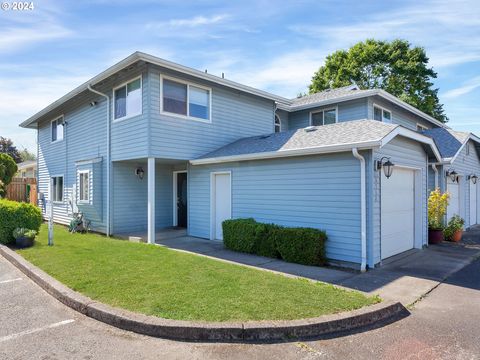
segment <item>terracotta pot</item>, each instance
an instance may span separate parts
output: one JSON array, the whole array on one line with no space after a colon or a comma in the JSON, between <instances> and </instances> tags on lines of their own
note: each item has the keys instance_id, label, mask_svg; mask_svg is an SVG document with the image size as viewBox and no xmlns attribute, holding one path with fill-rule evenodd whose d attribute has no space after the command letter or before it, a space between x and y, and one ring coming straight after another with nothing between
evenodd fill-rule
<instances>
[{"instance_id":1,"label":"terracotta pot","mask_svg":"<svg viewBox=\"0 0 480 360\"><path fill-rule=\"evenodd\" d=\"M459 230L457 230L453 235L451 241L456 242L460 242L462 238L463 232L463 230L461 229Z\"/></svg>"},{"instance_id":2,"label":"terracotta pot","mask_svg":"<svg viewBox=\"0 0 480 360\"><path fill-rule=\"evenodd\" d=\"M439 230L429 229L428 236L429 244L438 244L442 242L444 238L443 237L443 230Z\"/></svg>"}]
</instances>

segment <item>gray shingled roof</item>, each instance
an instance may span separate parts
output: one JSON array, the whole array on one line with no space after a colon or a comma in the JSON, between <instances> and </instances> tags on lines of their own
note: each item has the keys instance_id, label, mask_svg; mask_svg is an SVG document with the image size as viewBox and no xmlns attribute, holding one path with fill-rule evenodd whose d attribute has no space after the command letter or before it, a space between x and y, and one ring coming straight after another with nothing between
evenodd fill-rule
<instances>
[{"instance_id":1,"label":"gray shingled roof","mask_svg":"<svg viewBox=\"0 0 480 360\"><path fill-rule=\"evenodd\" d=\"M298 98L292 99L292 106L300 106L336 98L358 93L365 92L365 90L360 90L357 85L351 85L347 86L338 88L330 89L310 95L305 96Z\"/></svg>"},{"instance_id":2,"label":"gray shingled roof","mask_svg":"<svg viewBox=\"0 0 480 360\"><path fill-rule=\"evenodd\" d=\"M203 159L259 153L302 149L316 147L325 147L329 146L354 144L364 142L370 142L379 141L399 126L372 120L360 120L338 123L329 125L306 128L307 129L316 129L313 131L308 131L301 129L252 137L243 138L207 154L203 155L198 159Z\"/></svg>"},{"instance_id":3,"label":"gray shingled roof","mask_svg":"<svg viewBox=\"0 0 480 360\"><path fill-rule=\"evenodd\" d=\"M455 155L463 144L466 141L470 134L465 132L454 131L450 129L440 128L435 128L431 129L425 130L422 133L427 136L431 137L434 141L439 151L442 158L449 158L455 156Z\"/></svg>"}]
</instances>

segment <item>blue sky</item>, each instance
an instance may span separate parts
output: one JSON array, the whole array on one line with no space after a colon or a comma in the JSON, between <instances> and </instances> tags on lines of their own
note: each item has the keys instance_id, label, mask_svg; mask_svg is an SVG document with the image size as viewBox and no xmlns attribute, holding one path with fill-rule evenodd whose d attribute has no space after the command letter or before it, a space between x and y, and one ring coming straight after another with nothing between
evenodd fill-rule
<instances>
[{"instance_id":1,"label":"blue sky","mask_svg":"<svg viewBox=\"0 0 480 360\"><path fill-rule=\"evenodd\" d=\"M345 49L357 42L368 38L385 39L402 38L425 48L430 59L430 64L439 73L434 85L440 88L439 96L450 119L449 125L458 130L480 133L480 4L478 0L454 1L311 1L307 0L291 1L244 0L240 1L158 1L126 0L42 1L34 1L35 10L19 12L0 10L0 136L11 137L18 146L36 150L35 131L18 128L19 123L75 87L136 50L142 51L218 75L224 72L227 78L287 97L293 97L301 91L305 91L315 70L323 64L326 55L338 49Z\"/></svg>"}]
</instances>

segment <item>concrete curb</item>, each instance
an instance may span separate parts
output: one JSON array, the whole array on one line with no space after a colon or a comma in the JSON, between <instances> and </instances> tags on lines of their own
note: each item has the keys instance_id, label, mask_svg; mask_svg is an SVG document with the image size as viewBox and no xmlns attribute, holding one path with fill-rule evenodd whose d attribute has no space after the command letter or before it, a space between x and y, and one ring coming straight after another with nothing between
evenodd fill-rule
<instances>
[{"instance_id":1,"label":"concrete curb","mask_svg":"<svg viewBox=\"0 0 480 360\"><path fill-rule=\"evenodd\" d=\"M287 321L218 322L216 323L173 320L144 315L113 307L95 301L70 289L27 261L21 256L6 246L0 245L0 254L47 292L59 301L80 313L118 328L150 336L186 341L250 342L260 342L285 341L308 338L332 337L337 333L339 337L342 332L357 330L366 327L377 326L406 316L410 313L400 302L384 302L353 311L307 319Z\"/></svg>"}]
</instances>

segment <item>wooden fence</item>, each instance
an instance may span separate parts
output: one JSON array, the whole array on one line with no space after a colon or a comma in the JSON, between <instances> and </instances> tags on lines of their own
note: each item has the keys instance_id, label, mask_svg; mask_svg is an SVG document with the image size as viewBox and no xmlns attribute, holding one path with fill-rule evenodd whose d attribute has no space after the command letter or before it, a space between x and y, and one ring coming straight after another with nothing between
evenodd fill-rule
<instances>
[{"instance_id":1,"label":"wooden fence","mask_svg":"<svg viewBox=\"0 0 480 360\"><path fill-rule=\"evenodd\" d=\"M14 178L11 183L7 186L6 197L7 199L22 202L29 202L37 206L37 184L35 178Z\"/></svg>"}]
</instances>

